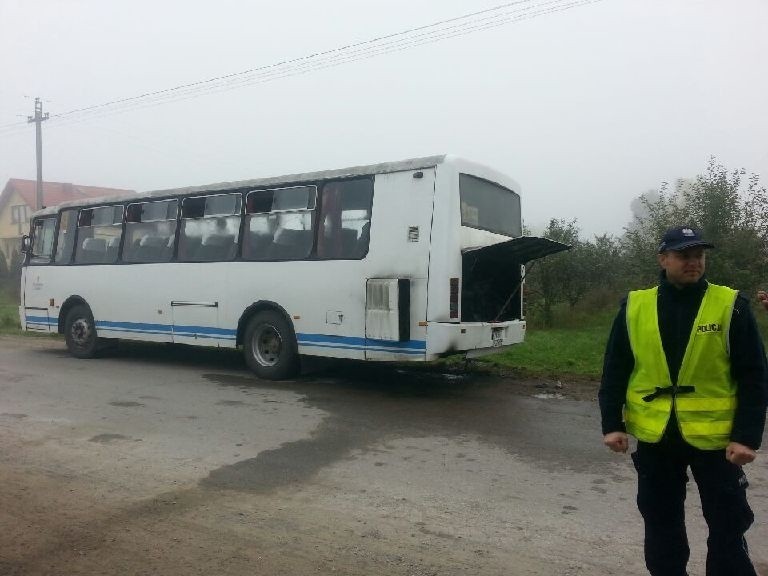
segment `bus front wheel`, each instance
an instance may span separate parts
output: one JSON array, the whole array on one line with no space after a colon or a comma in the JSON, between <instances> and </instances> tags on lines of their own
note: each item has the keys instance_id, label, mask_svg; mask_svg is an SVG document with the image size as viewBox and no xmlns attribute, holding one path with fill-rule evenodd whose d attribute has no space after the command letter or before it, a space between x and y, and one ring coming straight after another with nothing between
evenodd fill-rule
<instances>
[{"instance_id":1,"label":"bus front wheel","mask_svg":"<svg viewBox=\"0 0 768 576\"><path fill-rule=\"evenodd\" d=\"M98 338L96 332L95 323L90 309L84 305L75 305L67 314L65 322L65 339L68 350L74 356L78 358L91 358L95 356L98 344Z\"/></svg>"},{"instance_id":2,"label":"bus front wheel","mask_svg":"<svg viewBox=\"0 0 768 576\"><path fill-rule=\"evenodd\" d=\"M299 372L299 357L295 335L291 325L280 313L270 310L266 310L256 314L249 322L244 335L244 351L245 359L249 367L258 377L271 380L279 380L292 377Z\"/></svg>"}]
</instances>

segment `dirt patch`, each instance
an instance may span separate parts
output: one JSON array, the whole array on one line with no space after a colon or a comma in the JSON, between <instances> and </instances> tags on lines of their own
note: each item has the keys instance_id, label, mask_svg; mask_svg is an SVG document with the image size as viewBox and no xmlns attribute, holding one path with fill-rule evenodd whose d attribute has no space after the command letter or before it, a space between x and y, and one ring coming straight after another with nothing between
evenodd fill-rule
<instances>
[{"instance_id":1,"label":"dirt patch","mask_svg":"<svg viewBox=\"0 0 768 576\"><path fill-rule=\"evenodd\" d=\"M112 502L79 478L66 481L43 474L20 473L5 467L0 472L0 481L4 487L0 501L0 573L4 576L127 576L215 574L219 576L322 574L418 576L504 574L503 562L489 572L489 559L507 552L422 527L405 540L390 525L375 525L359 513L350 516L313 505L316 494L310 491L253 496L190 487L132 502ZM521 575L544 574L541 563L517 556L514 561Z\"/></svg>"},{"instance_id":2,"label":"dirt patch","mask_svg":"<svg viewBox=\"0 0 768 576\"><path fill-rule=\"evenodd\" d=\"M356 381L375 381L405 379L422 388L427 384L461 387L467 384L502 390L508 393L541 398L563 398L591 402L596 401L600 383L599 378L570 373L550 374L536 374L524 369L505 368L485 363L473 362L453 362L449 364L434 363L425 365L413 364L395 365L391 364L351 363L341 363L326 369L322 373L344 379L352 379Z\"/></svg>"},{"instance_id":3,"label":"dirt patch","mask_svg":"<svg viewBox=\"0 0 768 576\"><path fill-rule=\"evenodd\" d=\"M599 379L586 376L569 374L562 374L554 376L548 376L532 375L522 371L511 371L500 369L492 370L489 378L497 378L508 383L520 393L536 397L557 396L576 400L592 402L597 400L597 395L600 384Z\"/></svg>"}]
</instances>

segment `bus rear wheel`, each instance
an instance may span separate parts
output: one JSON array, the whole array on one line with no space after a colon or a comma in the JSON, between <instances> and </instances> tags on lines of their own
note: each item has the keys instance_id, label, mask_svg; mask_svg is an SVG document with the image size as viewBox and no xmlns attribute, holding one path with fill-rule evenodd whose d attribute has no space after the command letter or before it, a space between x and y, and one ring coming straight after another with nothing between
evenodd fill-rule
<instances>
[{"instance_id":1,"label":"bus rear wheel","mask_svg":"<svg viewBox=\"0 0 768 576\"><path fill-rule=\"evenodd\" d=\"M299 372L299 358L296 339L292 326L280 313L270 310L266 310L256 314L248 323L244 336L244 351L245 359L250 369L260 378L271 380L279 380L292 377Z\"/></svg>"},{"instance_id":2,"label":"bus rear wheel","mask_svg":"<svg viewBox=\"0 0 768 576\"><path fill-rule=\"evenodd\" d=\"M75 357L84 359L95 357L99 342L96 331L95 324L91 311L86 305L76 305L67 313L65 321L65 339L68 350Z\"/></svg>"}]
</instances>

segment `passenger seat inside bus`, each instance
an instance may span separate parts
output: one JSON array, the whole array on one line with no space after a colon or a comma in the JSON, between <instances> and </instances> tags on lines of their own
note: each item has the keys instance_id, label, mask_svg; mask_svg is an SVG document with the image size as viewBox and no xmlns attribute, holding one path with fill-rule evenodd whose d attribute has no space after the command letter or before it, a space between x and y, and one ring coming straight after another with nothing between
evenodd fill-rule
<instances>
[{"instance_id":1,"label":"passenger seat inside bus","mask_svg":"<svg viewBox=\"0 0 768 576\"><path fill-rule=\"evenodd\" d=\"M107 261L107 244L105 238L95 238L91 237L83 240L80 253L76 259L79 263L103 263Z\"/></svg>"},{"instance_id":2,"label":"passenger seat inside bus","mask_svg":"<svg viewBox=\"0 0 768 576\"><path fill-rule=\"evenodd\" d=\"M211 234L203 239L202 244L196 255L196 260L205 261L224 261L233 259L236 251L235 236L222 234Z\"/></svg>"},{"instance_id":3,"label":"passenger seat inside bus","mask_svg":"<svg viewBox=\"0 0 768 576\"><path fill-rule=\"evenodd\" d=\"M272 234L266 233L259 233L252 232L247 233L246 240L243 245L243 257L248 260L263 260L268 259L270 250L273 240Z\"/></svg>"},{"instance_id":4,"label":"passenger seat inside bus","mask_svg":"<svg viewBox=\"0 0 768 576\"><path fill-rule=\"evenodd\" d=\"M107 260L110 262L115 262L117 259L121 237L114 237L109 240L106 251Z\"/></svg>"},{"instance_id":5,"label":"passenger seat inside bus","mask_svg":"<svg viewBox=\"0 0 768 576\"><path fill-rule=\"evenodd\" d=\"M164 262L169 261L172 253L172 244L169 248L169 241L168 237L162 236L153 236L145 235L141 240L135 254L135 261L142 262Z\"/></svg>"},{"instance_id":6,"label":"passenger seat inside bus","mask_svg":"<svg viewBox=\"0 0 768 576\"><path fill-rule=\"evenodd\" d=\"M363 258L367 253L369 248L370 238L370 220L363 225L359 238L357 239L354 257L357 258Z\"/></svg>"},{"instance_id":7,"label":"passenger seat inside bus","mask_svg":"<svg viewBox=\"0 0 768 576\"><path fill-rule=\"evenodd\" d=\"M179 251L178 258L182 261L194 261L202 245L202 238L199 236L186 236L182 233L179 242Z\"/></svg>"},{"instance_id":8,"label":"passenger seat inside bus","mask_svg":"<svg viewBox=\"0 0 768 576\"><path fill-rule=\"evenodd\" d=\"M295 229L281 228L275 234L274 243L269 247L268 256L268 260L278 260L301 259L308 257L311 248L313 239L312 230L299 230Z\"/></svg>"},{"instance_id":9,"label":"passenger seat inside bus","mask_svg":"<svg viewBox=\"0 0 768 576\"><path fill-rule=\"evenodd\" d=\"M357 230L350 228L341 228L341 254L339 254L339 258L357 258L357 243L358 237Z\"/></svg>"}]
</instances>

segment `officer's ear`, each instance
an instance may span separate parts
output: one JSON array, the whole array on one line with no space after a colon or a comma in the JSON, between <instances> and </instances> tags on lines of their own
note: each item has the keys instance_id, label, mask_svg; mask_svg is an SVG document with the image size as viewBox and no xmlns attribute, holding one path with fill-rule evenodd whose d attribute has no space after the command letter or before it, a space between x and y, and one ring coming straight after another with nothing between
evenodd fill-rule
<instances>
[{"instance_id":1,"label":"officer's ear","mask_svg":"<svg viewBox=\"0 0 768 576\"><path fill-rule=\"evenodd\" d=\"M666 252L659 253L657 256L657 260L659 264L660 268L666 270L666 266L668 254L668 252L664 251Z\"/></svg>"}]
</instances>

